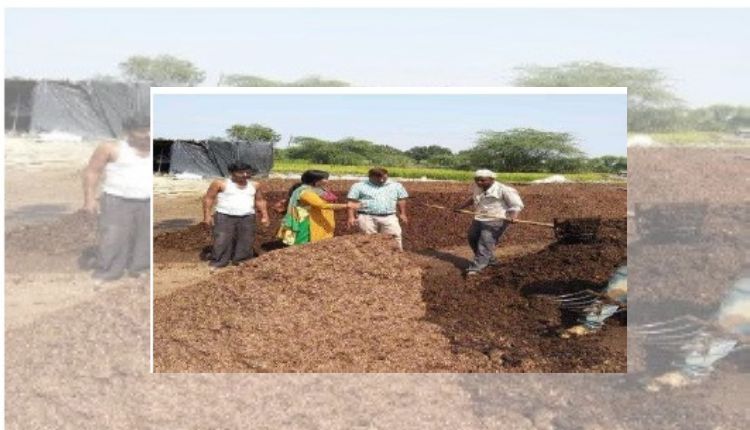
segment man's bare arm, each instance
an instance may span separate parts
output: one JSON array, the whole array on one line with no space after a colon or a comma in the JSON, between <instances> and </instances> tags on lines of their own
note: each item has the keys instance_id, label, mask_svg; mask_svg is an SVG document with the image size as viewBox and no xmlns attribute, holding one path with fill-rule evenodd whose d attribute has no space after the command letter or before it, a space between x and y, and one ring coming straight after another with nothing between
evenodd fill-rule
<instances>
[{"instance_id":1,"label":"man's bare arm","mask_svg":"<svg viewBox=\"0 0 750 430\"><path fill-rule=\"evenodd\" d=\"M98 209L97 196L98 187L104 173L106 165L116 157L116 147L108 143L99 145L92 155L87 166L84 170L83 177L83 183L84 201L83 210L92 214L96 213Z\"/></svg>"},{"instance_id":2,"label":"man's bare arm","mask_svg":"<svg viewBox=\"0 0 750 430\"><path fill-rule=\"evenodd\" d=\"M471 197L469 198L461 204L455 207L454 210L462 210L472 205L473 205L474 201L473 197Z\"/></svg>"},{"instance_id":3,"label":"man's bare arm","mask_svg":"<svg viewBox=\"0 0 750 430\"><path fill-rule=\"evenodd\" d=\"M357 210L351 205L347 207L347 224L349 228L351 228L355 226L357 221L355 220L357 219L356 212ZM352 199L348 199L346 200L350 203L358 203L358 200Z\"/></svg>"},{"instance_id":4,"label":"man's bare arm","mask_svg":"<svg viewBox=\"0 0 750 430\"><path fill-rule=\"evenodd\" d=\"M399 199L397 203L398 204L399 214L398 216L402 223L404 224L408 224L407 204L407 200L405 199Z\"/></svg>"},{"instance_id":5,"label":"man's bare arm","mask_svg":"<svg viewBox=\"0 0 750 430\"><path fill-rule=\"evenodd\" d=\"M213 225L213 212L214 206L216 202L218 193L223 191L224 184L223 181L218 180L214 180L210 185L207 191L202 200L203 204L203 212L204 218L203 222L209 225Z\"/></svg>"},{"instance_id":6,"label":"man's bare arm","mask_svg":"<svg viewBox=\"0 0 750 430\"><path fill-rule=\"evenodd\" d=\"M266 226L269 224L268 205L267 200L265 196L265 188L263 184L257 182L256 186L255 201L255 206L256 212L260 213L260 221L262 225Z\"/></svg>"}]
</instances>

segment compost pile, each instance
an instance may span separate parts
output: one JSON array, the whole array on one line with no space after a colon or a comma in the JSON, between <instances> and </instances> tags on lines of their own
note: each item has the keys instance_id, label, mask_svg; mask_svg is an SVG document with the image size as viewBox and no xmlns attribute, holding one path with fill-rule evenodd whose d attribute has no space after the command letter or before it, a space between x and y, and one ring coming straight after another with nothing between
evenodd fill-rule
<instances>
[{"instance_id":1,"label":"compost pile","mask_svg":"<svg viewBox=\"0 0 750 430\"><path fill-rule=\"evenodd\" d=\"M154 343L155 370L163 372L399 372L455 370L457 362L438 327L422 323L425 307L420 296L420 268L413 266L404 254L397 251L390 237L348 236L265 254L247 265L227 270L212 279L155 300Z\"/></svg>"},{"instance_id":2,"label":"compost pile","mask_svg":"<svg viewBox=\"0 0 750 430\"><path fill-rule=\"evenodd\" d=\"M465 288L458 274L426 272L424 298L428 306L427 320L441 325L451 341L454 351L474 350L496 359L506 372L574 372L583 371L626 372L626 359L623 354L611 352L601 340L612 336L613 324L617 326L618 322L612 321L599 333L579 339L562 341L555 335L561 325L573 324L576 315L563 313L552 303L537 295L566 293L584 289L601 290L617 266L626 263L626 220L604 220L600 228L599 242L582 244L554 244L539 252L502 262L500 267L487 269L478 280L468 282Z\"/></svg>"},{"instance_id":3,"label":"compost pile","mask_svg":"<svg viewBox=\"0 0 750 430\"><path fill-rule=\"evenodd\" d=\"M42 224L25 226L6 233L6 245L15 249L24 249L28 251L40 251L53 255L82 249L89 244L94 243L96 236L96 218L82 213L78 212L62 216L55 221Z\"/></svg>"},{"instance_id":4,"label":"compost pile","mask_svg":"<svg viewBox=\"0 0 750 430\"><path fill-rule=\"evenodd\" d=\"M201 252L211 244L211 229L207 224L200 223L181 230L155 235L153 241L155 263L162 263L188 260L194 260L200 258Z\"/></svg>"},{"instance_id":5,"label":"compost pile","mask_svg":"<svg viewBox=\"0 0 750 430\"><path fill-rule=\"evenodd\" d=\"M733 281L740 274L743 264L743 253L735 247L713 243L699 243L697 244L668 244L643 246L635 245L632 251L633 269L629 276L640 286L638 290L633 292L633 299L640 303L675 302L693 303L700 307L716 305L730 289Z\"/></svg>"},{"instance_id":6,"label":"compost pile","mask_svg":"<svg viewBox=\"0 0 750 430\"><path fill-rule=\"evenodd\" d=\"M610 219L602 221L596 241L589 243L555 243L540 252L509 261L495 270L490 270L495 285L502 288L523 289L526 294L560 294L574 292L581 289L603 286L618 266L626 264L627 258L626 238L627 228L625 219Z\"/></svg>"},{"instance_id":7,"label":"compost pile","mask_svg":"<svg viewBox=\"0 0 750 430\"><path fill-rule=\"evenodd\" d=\"M96 218L79 212L62 216L58 220L42 224L26 226L6 233L6 249L13 252L7 252L6 267L9 272L59 271L77 270L78 266L76 261L85 250L96 243L97 225ZM40 265L42 259L44 264Z\"/></svg>"},{"instance_id":8,"label":"compost pile","mask_svg":"<svg viewBox=\"0 0 750 430\"><path fill-rule=\"evenodd\" d=\"M209 244L211 240L211 228L206 224L200 223L181 230L155 236L154 243L155 248L164 249L169 249L190 250L199 249Z\"/></svg>"},{"instance_id":9,"label":"compost pile","mask_svg":"<svg viewBox=\"0 0 750 430\"><path fill-rule=\"evenodd\" d=\"M601 226L599 243L573 245L554 245L536 254L511 260L468 286L456 270L435 270L422 255L394 251L392 239L375 236L351 235L262 255L247 265L220 272L215 278L155 300L155 370L163 372L383 372L524 372L625 371L625 355L612 352L600 340L608 331L581 339L562 341L555 335L562 322L557 305L530 294L540 281L563 288L602 288L614 268L625 261L625 220L606 220Z\"/></svg>"},{"instance_id":10,"label":"compost pile","mask_svg":"<svg viewBox=\"0 0 750 430\"><path fill-rule=\"evenodd\" d=\"M433 208L425 205L437 204L447 207L452 207L464 202L469 195L469 186L466 192L456 192L455 187L450 191L440 184L431 184L428 191L410 191L409 205L410 223L403 227L404 249L414 251L466 245L466 233L472 220L472 216ZM591 217L614 218L625 217L626 208L623 193L612 187L590 185L586 188L579 185L556 185L552 186L518 187L526 205L522 218L552 223L554 218L576 218ZM196 260L204 247L210 245L210 233L206 226L196 225L183 230L166 232L156 235L154 256L156 262ZM509 229L503 239L503 244L510 245L552 241L555 237L552 229L541 227L520 227ZM276 236L282 216L269 209L271 225L265 229L258 225L254 247L257 253L280 248ZM347 211L335 211L336 226L335 237L356 233L356 229L349 229L346 224ZM283 191L267 192L269 203L284 199L288 193ZM345 202L346 188L339 187L332 190L340 196L339 202Z\"/></svg>"},{"instance_id":11,"label":"compost pile","mask_svg":"<svg viewBox=\"0 0 750 430\"><path fill-rule=\"evenodd\" d=\"M258 226L254 248L260 256L247 266L228 269L199 284L190 285L155 300L155 362L157 371L308 372L376 372L380 371L439 372L625 372L625 321L613 319L601 333L579 339L560 340L557 331L575 321L575 315L562 313L556 304L535 295L568 292L582 288L601 289L615 268L626 261L625 195L612 187L566 185L519 187L527 206L523 218L549 222L554 219L603 218L595 242L572 244L554 243L537 253L509 260L468 282L460 274L469 262L444 248L466 246L466 231L473 217L425 206L435 204L450 207L464 201L468 194L442 184L429 184L410 191L410 221L403 231L406 254L392 251L392 241L365 237L346 227L346 211L336 211L337 229L334 239L298 247L279 249L275 235L282 215L271 212L271 227ZM155 263L196 263L202 251L210 244L210 230L204 224L155 236ZM555 241L554 229L516 224L508 229L501 246L532 245L537 249ZM268 192L271 203L286 196L285 191ZM333 189L343 197L346 187Z\"/></svg>"},{"instance_id":12,"label":"compost pile","mask_svg":"<svg viewBox=\"0 0 750 430\"><path fill-rule=\"evenodd\" d=\"M746 229L748 218L748 202L735 204L708 205L705 219L696 224L695 233L687 238L675 233L685 226L670 216L671 205L665 205L660 219L667 219L672 225L647 231L638 231L639 240L630 245L630 255L633 263L630 278L638 287L632 292L630 300L639 309L637 323L651 322L686 314L707 317L712 314L748 261L749 256L747 252L749 236ZM694 205L697 213L705 205L681 204L677 209L691 210Z\"/></svg>"}]
</instances>

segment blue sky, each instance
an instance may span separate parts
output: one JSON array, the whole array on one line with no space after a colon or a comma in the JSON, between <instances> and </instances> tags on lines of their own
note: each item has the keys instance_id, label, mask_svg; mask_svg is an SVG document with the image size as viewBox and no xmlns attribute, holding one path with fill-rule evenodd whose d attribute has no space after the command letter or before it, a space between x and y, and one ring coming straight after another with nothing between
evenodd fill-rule
<instances>
[{"instance_id":1,"label":"blue sky","mask_svg":"<svg viewBox=\"0 0 750 430\"><path fill-rule=\"evenodd\" d=\"M583 150L592 156L605 155L626 155L626 95L251 95L154 95L154 136L169 138L204 138L223 135L226 128L235 123L247 124L258 123L271 127L282 135L281 146L285 148L290 136L309 136L332 140L348 137L356 137L403 149L434 144L451 148L454 152L471 147L478 131L488 129L500 131L516 127L525 127L572 133Z\"/></svg>"},{"instance_id":2,"label":"blue sky","mask_svg":"<svg viewBox=\"0 0 750 430\"><path fill-rule=\"evenodd\" d=\"M718 103L750 103L750 9L496 9L488 10L466 9L192 9L11 9L6 11L6 75L79 79L98 74L117 74L117 64L131 55L168 53L188 59L208 72L207 84L214 85L221 73L245 73L289 81L313 73L366 86L509 86L516 66L533 63L547 65L578 60L596 60L620 65L660 68L671 78L675 91L691 105Z\"/></svg>"}]
</instances>

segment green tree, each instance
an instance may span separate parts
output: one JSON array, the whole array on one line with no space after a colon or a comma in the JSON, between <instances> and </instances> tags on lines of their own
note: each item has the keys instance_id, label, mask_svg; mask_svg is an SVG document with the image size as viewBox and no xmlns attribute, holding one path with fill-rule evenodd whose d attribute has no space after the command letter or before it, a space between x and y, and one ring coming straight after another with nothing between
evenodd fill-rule
<instances>
[{"instance_id":1,"label":"green tree","mask_svg":"<svg viewBox=\"0 0 750 430\"><path fill-rule=\"evenodd\" d=\"M347 82L333 79L328 79L315 75L304 77L295 81L291 82L288 86L297 87L347 87L351 85Z\"/></svg>"},{"instance_id":2,"label":"green tree","mask_svg":"<svg viewBox=\"0 0 750 430\"><path fill-rule=\"evenodd\" d=\"M278 161L281 160L288 160L289 158L287 150L286 150L282 148L274 148L273 156L274 160Z\"/></svg>"},{"instance_id":3,"label":"green tree","mask_svg":"<svg viewBox=\"0 0 750 430\"><path fill-rule=\"evenodd\" d=\"M274 87L285 86L283 82L276 81L253 75L231 74L227 75L222 75L217 86L244 87Z\"/></svg>"},{"instance_id":4,"label":"green tree","mask_svg":"<svg viewBox=\"0 0 750 430\"><path fill-rule=\"evenodd\" d=\"M377 145L370 141L353 138L347 138L332 142L311 137L300 136L293 138L293 144L287 151L287 156L291 159L301 159L316 163L329 164L367 165L405 166L411 164L411 159L398 149L383 145Z\"/></svg>"},{"instance_id":5,"label":"green tree","mask_svg":"<svg viewBox=\"0 0 750 430\"><path fill-rule=\"evenodd\" d=\"M292 141L292 145L286 150L288 158L299 160L306 160L314 163L329 164L335 153L335 149L331 143L317 138L302 136L297 136Z\"/></svg>"},{"instance_id":6,"label":"green tree","mask_svg":"<svg viewBox=\"0 0 750 430\"><path fill-rule=\"evenodd\" d=\"M258 124L245 125L235 124L226 130L227 135L230 139L251 142L262 142L274 145L280 140L281 136L271 128Z\"/></svg>"},{"instance_id":7,"label":"green tree","mask_svg":"<svg viewBox=\"0 0 750 430\"><path fill-rule=\"evenodd\" d=\"M443 168L457 168L457 158L455 154L450 153L448 154L441 154L435 155L423 161L423 164L430 167Z\"/></svg>"},{"instance_id":8,"label":"green tree","mask_svg":"<svg viewBox=\"0 0 750 430\"><path fill-rule=\"evenodd\" d=\"M579 157L556 157L544 162L544 171L555 173L579 173L587 170L588 160L586 157L581 156Z\"/></svg>"},{"instance_id":9,"label":"green tree","mask_svg":"<svg viewBox=\"0 0 750 430\"><path fill-rule=\"evenodd\" d=\"M269 79L253 75L235 74L221 75L218 86L249 87L344 87L350 85L343 81L323 78L319 76L308 76L292 82L287 82Z\"/></svg>"},{"instance_id":10,"label":"green tree","mask_svg":"<svg viewBox=\"0 0 750 430\"><path fill-rule=\"evenodd\" d=\"M420 146L414 147L406 151L405 154L414 159L417 163L421 163L431 158L439 156L446 156L444 155L452 156L452 152L450 149L436 145L431 145L427 146Z\"/></svg>"},{"instance_id":11,"label":"green tree","mask_svg":"<svg viewBox=\"0 0 750 430\"><path fill-rule=\"evenodd\" d=\"M694 109L686 113L686 122L692 130L707 131L730 132L734 132L739 128L750 127L750 107L746 106L720 105L712 105L710 106Z\"/></svg>"},{"instance_id":12,"label":"green tree","mask_svg":"<svg viewBox=\"0 0 750 430\"><path fill-rule=\"evenodd\" d=\"M470 168L480 168L484 167L503 172L561 172L567 160L584 157L584 153L577 147L577 144L570 133L551 132L525 128L518 128L505 131L481 131L474 148L458 154L467 160Z\"/></svg>"},{"instance_id":13,"label":"green tree","mask_svg":"<svg viewBox=\"0 0 750 430\"><path fill-rule=\"evenodd\" d=\"M518 86L577 87L628 87L628 130L633 131L653 131L677 127L676 123L665 122L665 120L679 121L678 112L674 111L682 106L682 102L672 90L665 75L657 69L616 66L600 62L588 62L581 61L565 63L555 66L530 65L517 67L514 84Z\"/></svg>"},{"instance_id":14,"label":"green tree","mask_svg":"<svg viewBox=\"0 0 750 430\"><path fill-rule=\"evenodd\" d=\"M357 154L365 159L368 163L373 164L392 166L404 166L412 164L412 160L401 150L385 145L376 144L370 141L352 138L350 137L334 142L341 152Z\"/></svg>"},{"instance_id":15,"label":"green tree","mask_svg":"<svg viewBox=\"0 0 750 430\"><path fill-rule=\"evenodd\" d=\"M125 61L120 63L119 66L122 74L127 80L147 83L152 86L194 86L199 84L204 81L206 76L205 72L199 69L189 61L185 60L169 55L159 55L154 57L142 56L131 56Z\"/></svg>"},{"instance_id":16,"label":"green tree","mask_svg":"<svg viewBox=\"0 0 750 430\"><path fill-rule=\"evenodd\" d=\"M473 149L466 150L460 151L454 156L453 163L453 168L460 170L470 170L475 168L472 159L473 153Z\"/></svg>"},{"instance_id":17,"label":"green tree","mask_svg":"<svg viewBox=\"0 0 750 430\"><path fill-rule=\"evenodd\" d=\"M586 165L586 170L593 172L604 173L616 173L627 170L627 156L615 156L607 155L609 156L604 156L588 159Z\"/></svg>"}]
</instances>

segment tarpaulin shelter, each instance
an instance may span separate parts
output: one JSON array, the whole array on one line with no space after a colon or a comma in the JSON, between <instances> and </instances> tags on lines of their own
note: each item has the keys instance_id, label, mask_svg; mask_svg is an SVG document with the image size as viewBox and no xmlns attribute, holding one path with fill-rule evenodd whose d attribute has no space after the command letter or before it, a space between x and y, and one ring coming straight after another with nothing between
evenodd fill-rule
<instances>
[{"instance_id":1,"label":"tarpaulin shelter","mask_svg":"<svg viewBox=\"0 0 750 430\"><path fill-rule=\"evenodd\" d=\"M140 113L149 114L150 93L148 85L144 84L104 81L81 81L77 82L63 81L5 79L5 106L6 132L27 133L36 134L54 132L62 132L80 136L87 139L106 138L116 138L122 135L122 123L127 117Z\"/></svg>"},{"instance_id":2,"label":"tarpaulin shelter","mask_svg":"<svg viewBox=\"0 0 750 430\"><path fill-rule=\"evenodd\" d=\"M154 139L154 170L167 171L166 164L170 174L180 174L185 173L199 175L205 177L225 177L229 175L228 166L232 163L242 162L249 165L256 171L258 176L267 176L273 166L273 147L270 143L260 142L232 141L222 140L206 140L202 141L184 140Z\"/></svg>"},{"instance_id":3,"label":"tarpaulin shelter","mask_svg":"<svg viewBox=\"0 0 750 430\"><path fill-rule=\"evenodd\" d=\"M32 94L37 81L16 79L13 80L5 79L5 131L29 132L32 110Z\"/></svg>"}]
</instances>

